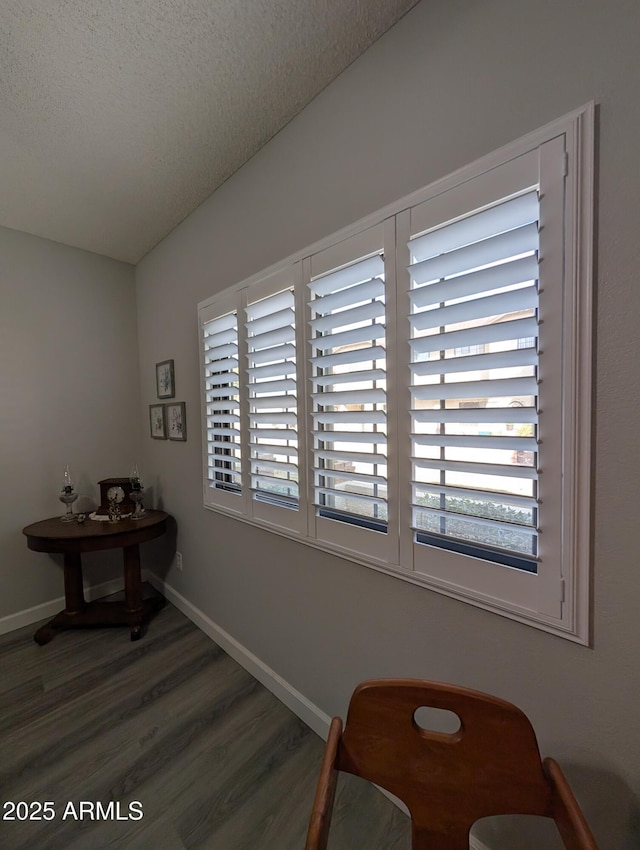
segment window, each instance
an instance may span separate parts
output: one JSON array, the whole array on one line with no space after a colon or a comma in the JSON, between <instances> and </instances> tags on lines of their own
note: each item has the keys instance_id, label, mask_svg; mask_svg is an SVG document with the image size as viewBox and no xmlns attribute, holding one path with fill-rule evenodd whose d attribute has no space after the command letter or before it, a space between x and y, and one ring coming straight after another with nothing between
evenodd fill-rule
<instances>
[{"instance_id":1,"label":"window","mask_svg":"<svg viewBox=\"0 0 640 850\"><path fill-rule=\"evenodd\" d=\"M253 302L246 307L247 329L247 373L249 397L249 442L252 494L255 499L268 503L283 505L297 511L299 502L298 479L298 434L294 293L290 287L272 295Z\"/></svg>"},{"instance_id":2,"label":"window","mask_svg":"<svg viewBox=\"0 0 640 850\"><path fill-rule=\"evenodd\" d=\"M534 463L523 468L516 458L524 453L536 456L538 390L536 376L538 361L535 347L520 349L517 342L524 329L537 334L538 291L539 195L537 186L507 200L499 198L494 205L409 240L411 289L410 294L413 494L413 524L417 542L452 548L528 571L537 570L537 475ZM518 434L506 433L508 422L519 421ZM523 399L518 411L510 409L513 396Z\"/></svg>"},{"instance_id":3,"label":"window","mask_svg":"<svg viewBox=\"0 0 640 850\"><path fill-rule=\"evenodd\" d=\"M375 226L314 254L302 265L307 292L310 395L309 400L311 423L310 467L313 474L310 532L317 540L363 554L384 564L397 560L397 534L389 533L389 506L387 384L389 325L387 302L390 290L388 277L393 278L394 248L393 230L388 224Z\"/></svg>"},{"instance_id":4,"label":"window","mask_svg":"<svg viewBox=\"0 0 640 850\"><path fill-rule=\"evenodd\" d=\"M587 107L426 189L200 306L205 448L205 505L428 587L585 643L588 639L589 438L591 299L590 265L593 108Z\"/></svg>"},{"instance_id":5,"label":"window","mask_svg":"<svg viewBox=\"0 0 640 850\"><path fill-rule=\"evenodd\" d=\"M374 256L310 280L312 320L311 327L313 400L314 446L314 502L321 516L351 515L354 522L368 520L386 532L387 507L386 478L386 403L384 265L381 256Z\"/></svg>"},{"instance_id":6,"label":"window","mask_svg":"<svg viewBox=\"0 0 640 850\"><path fill-rule=\"evenodd\" d=\"M240 494L242 477L241 467L242 451L240 424L238 333L238 319L237 310L229 310L211 318L205 317L203 327L204 378L207 456L206 478L209 489L226 494Z\"/></svg>"}]
</instances>

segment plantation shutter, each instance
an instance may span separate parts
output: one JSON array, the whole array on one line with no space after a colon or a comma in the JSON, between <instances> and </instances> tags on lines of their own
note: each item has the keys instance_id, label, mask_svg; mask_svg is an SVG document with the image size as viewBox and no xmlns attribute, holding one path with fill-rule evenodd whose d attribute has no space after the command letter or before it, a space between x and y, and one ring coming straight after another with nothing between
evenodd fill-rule
<instances>
[{"instance_id":1,"label":"plantation shutter","mask_svg":"<svg viewBox=\"0 0 640 850\"><path fill-rule=\"evenodd\" d=\"M387 444L384 262L382 256L376 255L318 276L310 281L312 392L314 503L320 515L386 531L387 512Z\"/></svg>"},{"instance_id":2,"label":"plantation shutter","mask_svg":"<svg viewBox=\"0 0 640 850\"><path fill-rule=\"evenodd\" d=\"M465 552L535 572L537 551L538 269L538 192L536 188L409 240L411 356L412 523L417 541Z\"/></svg>"},{"instance_id":3,"label":"plantation shutter","mask_svg":"<svg viewBox=\"0 0 640 850\"><path fill-rule=\"evenodd\" d=\"M251 490L255 499L290 508L298 509L298 425L296 375L295 303L293 288L266 297L246 307L247 329Z\"/></svg>"},{"instance_id":4,"label":"plantation shutter","mask_svg":"<svg viewBox=\"0 0 640 850\"><path fill-rule=\"evenodd\" d=\"M238 358L238 327L237 310L203 322L204 367L207 443L207 479L209 489L239 494L241 490L241 463L242 455L240 437L239 367Z\"/></svg>"}]
</instances>

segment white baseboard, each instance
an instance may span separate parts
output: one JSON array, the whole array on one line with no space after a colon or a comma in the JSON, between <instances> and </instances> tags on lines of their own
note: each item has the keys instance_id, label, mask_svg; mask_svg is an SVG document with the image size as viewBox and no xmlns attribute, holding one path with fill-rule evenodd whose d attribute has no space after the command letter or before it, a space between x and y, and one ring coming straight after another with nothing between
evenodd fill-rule
<instances>
[{"instance_id":1,"label":"white baseboard","mask_svg":"<svg viewBox=\"0 0 640 850\"><path fill-rule=\"evenodd\" d=\"M145 578L176 607L256 679L270 691L316 733L326 741L331 718L322 711L256 656L179 593L152 573L145 571Z\"/></svg>"},{"instance_id":2,"label":"white baseboard","mask_svg":"<svg viewBox=\"0 0 640 850\"><path fill-rule=\"evenodd\" d=\"M144 578L148 581L186 616L229 655L272 693L324 740L327 738L330 724L330 717L315 705L227 632L213 621L183 596L151 572L145 571ZM403 803L382 788L378 788L386 796L407 815L408 811ZM474 837L470 836L470 850L489 850L489 848Z\"/></svg>"},{"instance_id":3,"label":"white baseboard","mask_svg":"<svg viewBox=\"0 0 640 850\"><path fill-rule=\"evenodd\" d=\"M65 598L63 596L10 615L0 618L0 635L4 634L54 616L65 607ZM120 591L123 587L123 578L117 578L97 585L84 587L85 600L90 601Z\"/></svg>"}]
</instances>

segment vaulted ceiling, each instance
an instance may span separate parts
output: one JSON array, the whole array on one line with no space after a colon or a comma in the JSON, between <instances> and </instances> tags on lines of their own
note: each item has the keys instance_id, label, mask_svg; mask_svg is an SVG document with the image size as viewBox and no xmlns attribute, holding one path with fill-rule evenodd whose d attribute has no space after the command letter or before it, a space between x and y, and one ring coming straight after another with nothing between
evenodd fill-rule
<instances>
[{"instance_id":1,"label":"vaulted ceiling","mask_svg":"<svg viewBox=\"0 0 640 850\"><path fill-rule=\"evenodd\" d=\"M9 0L0 4L0 224L132 263L137 261L253 155L325 87L418 1L414 0Z\"/></svg>"}]
</instances>

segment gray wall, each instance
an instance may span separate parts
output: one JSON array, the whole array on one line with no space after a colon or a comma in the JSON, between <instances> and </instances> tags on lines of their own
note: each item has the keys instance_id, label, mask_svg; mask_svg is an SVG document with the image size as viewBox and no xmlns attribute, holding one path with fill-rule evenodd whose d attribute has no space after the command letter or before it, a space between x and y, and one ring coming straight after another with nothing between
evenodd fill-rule
<instances>
[{"instance_id":1,"label":"gray wall","mask_svg":"<svg viewBox=\"0 0 640 850\"><path fill-rule=\"evenodd\" d=\"M176 362L177 400L186 400L190 440L184 444L146 441L145 464L161 483L164 505L176 516L184 573L169 572L168 580L179 592L329 714L343 713L354 684L370 676L419 676L450 681L488 691L519 704L536 724L542 751L562 761L604 849L639 847L640 740L639 727L640 583L637 554L640 391L638 356L638 199L640 192L638 160L640 68L638 46L640 5L634 0L540 0L432 3L424 0L144 259L137 270L143 408L154 400L153 363L172 356ZM599 205L594 524L594 647L586 648L212 513L202 507L196 303L347 224L593 99L599 103ZM497 826L485 824L483 834L489 844ZM526 847L526 830L515 839L515 846Z\"/></svg>"},{"instance_id":2,"label":"gray wall","mask_svg":"<svg viewBox=\"0 0 640 850\"><path fill-rule=\"evenodd\" d=\"M65 512L58 498L65 463L69 464L77 480L80 497L73 508L95 506L99 495L97 481L104 477L126 475L140 450L139 380L134 271L130 265L5 228L0 228L0 493L0 619L63 595L61 557L29 551L21 530L26 524ZM97 553L84 559L86 576L93 584L111 577L116 568L113 553Z\"/></svg>"}]
</instances>

